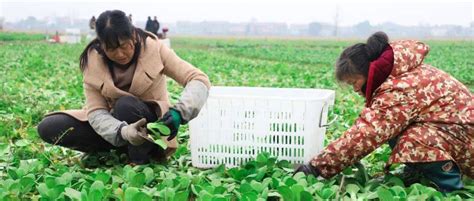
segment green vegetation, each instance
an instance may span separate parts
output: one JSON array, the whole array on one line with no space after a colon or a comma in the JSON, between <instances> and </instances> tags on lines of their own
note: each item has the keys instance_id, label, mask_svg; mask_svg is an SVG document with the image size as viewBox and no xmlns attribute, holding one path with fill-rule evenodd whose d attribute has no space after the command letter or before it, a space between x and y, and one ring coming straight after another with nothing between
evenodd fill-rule
<instances>
[{"instance_id":1,"label":"green vegetation","mask_svg":"<svg viewBox=\"0 0 474 201\"><path fill-rule=\"evenodd\" d=\"M44 114L56 110L82 107L84 100L81 75L78 65L78 58L85 44L71 45L53 45L42 42L16 41L0 43L0 61L3 65L0 69L1 88L0 99L0 200L221 200L287 200L336 199L353 200L357 199L404 200L451 200L474 199L474 181L466 178L465 183L467 190L454 192L444 195L433 188L420 184L405 187L399 178L390 175L383 180L370 177L380 175L384 164L388 159L391 150L386 146L378 149L361 162L366 168L348 168L341 174L329 180L321 180L301 174L292 175L293 167L286 162L262 153L255 160L236 168L226 168L222 166L213 169L203 170L192 167L188 145L189 134L186 126L181 126L178 138L180 144L176 153L167 164L152 164L132 167L120 163L121 157L114 154L105 155L109 159L102 167L91 169L83 166L78 152L46 144L37 136L36 127ZM363 106L363 99L346 87L335 82L333 71L334 62L342 50L355 41L329 41L313 40L172 38L172 45L178 55L206 72L215 86L249 86L315 88L335 89L337 94L334 113L341 117L327 130L327 141L337 138L354 122ZM446 71L467 85L472 92L474 88L474 75L472 71L474 54L472 41L426 41L432 48L426 62ZM170 80L169 88L173 102L177 100L182 89Z\"/></svg>"},{"instance_id":2,"label":"green vegetation","mask_svg":"<svg viewBox=\"0 0 474 201\"><path fill-rule=\"evenodd\" d=\"M32 41L45 40L45 37L47 37L43 34L33 34L23 33L5 32L0 32L0 41Z\"/></svg>"}]
</instances>

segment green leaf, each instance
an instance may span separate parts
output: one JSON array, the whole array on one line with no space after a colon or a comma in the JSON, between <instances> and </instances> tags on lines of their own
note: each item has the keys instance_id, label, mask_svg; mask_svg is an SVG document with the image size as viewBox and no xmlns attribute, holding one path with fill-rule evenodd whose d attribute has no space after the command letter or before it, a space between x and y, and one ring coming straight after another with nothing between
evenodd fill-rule
<instances>
[{"instance_id":1,"label":"green leaf","mask_svg":"<svg viewBox=\"0 0 474 201\"><path fill-rule=\"evenodd\" d=\"M273 177L272 178L272 182L270 184L271 188L274 188L275 189L280 186L280 180Z\"/></svg>"},{"instance_id":2,"label":"green leaf","mask_svg":"<svg viewBox=\"0 0 474 201\"><path fill-rule=\"evenodd\" d=\"M189 190L185 190L183 191L179 191L175 194L174 201L190 200L189 199Z\"/></svg>"},{"instance_id":3,"label":"green leaf","mask_svg":"<svg viewBox=\"0 0 474 201\"><path fill-rule=\"evenodd\" d=\"M143 172L145 176L145 183L147 184L151 182L152 180L153 182L154 176L154 172L152 168L148 167L147 167L145 168L144 168Z\"/></svg>"},{"instance_id":4,"label":"green leaf","mask_svg":"<svg viewBox=\"0 0 474 201\"><path fill-rule=\"evenodd\" d=\"M387 183L388 184L392 184L390 185L396 186L405 187L404 182L399 177L393 176L391 177L390 177Z\"/></svg>"},{"instance_id":5,"label":"green leaf","mask_svg":"<svg viewBox=\"0 0 474 201\"><path fill-rule=\"evenodd\" d=\"M88 200L88 195L86 189L84 189L86 188L82 189L81 194L81 200L85 201Z\"/></svg>"},{"instance_id":6,"label":"green leaf","mask_svg":"<svg viewBox=\"0 0 474 201\"><path fill-rule=\"evenodd\" d=\"M50 176L46 176L44 179L44 181L48 188L52 188L56 185L56 181L55 177Z\"/></svg>"},{"instance_id":7,"label":"green leaf","mask_svg":"<svg viewBox=\"0 0 474 201\"><path fill-rule=\"evenodd\" d=\"M71 199L74 200L81 200L81 193L78 191L74 189L67 187L66 189L65 187L65 193L63 193Z\"/></svg>"},{"instance_id":8,"label":"green leaf","mask_svg":"<svg viewBox=\"0 0 474 201\"><path fill-rule=\"evenodd\" d=\"M301 191L300 194L300 199L301 201L305 201L314 200L313 196L308 192L306 191Z\"/></svg>"},{"instance_id":9,"label":"green leaf","mask_svg":"<svg viewBox=\"0 0 474 201\"><path fill-rule=\"evenodd\" d=\"M132 179L130 183L130 186L135 187L142 187L144 185L145 181L145 174L143 173L137 173Z\"/></svg>"},{"instance_id":10,"label":"green leaf","mask_svg":"<svg viewBox=\"0 0 474 201\"><path fill-rule=\"evenodd\" d=\"M216 186L213 192L213 194L221 194L225 193L227 189L226 188L222 186L218 186L217 188Z\"/></svg>"},{"instance_id":11,"label":"green leaf","mask_svg":"<svg viewBox=\"0 0 474 201\"><path fill-rule=\"evenodd\" d=\"M172 200L175 196L175 189L172 187L166 187L164 190L164 195L165 195L164 199L167 200ZM200 192L203 193L203 191Z\"/></svg>"},{"instance_id":12,"label":"green leaf","mask_svg":"<svg viewBox=\"0 0 474 201\"><path fill-rule=\"evenodd\" d=\"M254 180L252 180L250 184L252 189L258 193L262 192L264 188L264 187L261 183Z\"/></svg>"},{"instance_id":13,"label":"green leaf","mask_svg":"<svg viewBox=\"0 0 474 201\"><path fill-rule=\"evenodd\" d=\"M293 197L293 193L288 186L281 186L277 188L277 190L283 198L284 201L290 201L295 200L294 195Z\"/></svg>"},{"instance_id":14,"label":"green leaf","mask_svg":"<svg viewBox=\"0 0 474 201\"><path fill-rule=\"evenodd\" d=\"M356 199L357 197L357 195L358 191L359 193L360 187L354 184L349 184L344 188L346 188L346 192L350 194L350 196L352 199Z\"/></svg>"},{"instance_id":15,"label":"green leaf","mask_svg":"<svg viewBox=\"0 0 474 201\"><path fill-rule=\"evenodd\" d=\"M377 190L377 194L380 200L389 201L395 200L393 198L393 197L392 193L388 190L382 187L379 187Z\"/></svg>"},{"instance_id":16,"label":"green leaf","mask_svg":"<svg viewBox=\"0 0 474 201\"><path fill-rule=\"evenodd\" d=\"M257 162L266 164L267 161L269 157L269 153L265 152L261 152L263 153L258 154L256 160Z\"/></svg>"},{"instance_id":17,"label":"green leaf","mask_svg":"<svg viewBox=\"0 0 474 201\"><path fill-rule=\"evenodd\" d=\"M65 172L61 177L57 177L55 181L56 181L57 184L66 185L67 185L71 182L72 178L72 174L68 172Z\"/></svg>"},{"instance_id":18,"label":"green leaf","mask_svg":"<svg viewBox=\"0 0 474 201\"><path fill-rule=\"evenodd\" d=\"M151 201L152 199L149 195L143 192L138 192L138 193L134 195L132 199L135 201Z\"/></svg>"},{"instance_id":19,"label":"green leaf","mask_svg":"<svg viewBox=\"0 0 474 201\"><path fill-rule=\"evenodd\" d=\"M276 167L283 168L292 168L291 165L291 163L289 161L285 160L280 160L282 161L278 161L276 165L278 166Z\"/></svg>"},{"instance_id":20,"label":"green leaf","mask_svg":"<svg viewBox=\"0 0 474 201\"><path fill-rule=\"evenodd\" d=\"M27 146L31 143L26 139L19 139L21 140L17 140L15 143L15 146L22 147Z\"/></svg>"},{"instance_id":21,"label":"green leaf","mask_svg":"<svg viewBox=\"0 0 474 201\"><path fill-rule=\"evenodd\" d=\"M0 143L0 156L2 156L7 154L11 151L9 151L10 147L9 144L5 143ZM3 160L2 158L1 160Z\"/></svg>"},{"instance_id":22,"label":"green leaf","mask_svg":"<svg viewBox=\"0 0 474 201\"><path fill-rule=\"evenodd\" d=\"M296 200L301 200L300 196L301 192L305 191L304 190L304 187L298 184L296 184L290 187L290 188L294 196L295 198L296 196Z\"/></svg>"},{"instance_id":23,"label":"green leaf","mask_svg":"<svg viewBox=\"0 0 474 201\"><path fill-rule=\"evenodd\" d=\"M399 186L394 186L389 189L389 190L393 192L394 195L396 195L401 198L405 198L407 197L407 193L406 193L405 189Z\"/></svg>"},{"instance_id":24,"label":"green leaf","mask_svg":"<svg viewBox=\"0 0 474 201\"><path fill-rule=\"evenodd\" d=\"M298 181L302 179L306 179L306 177L305 173L301 172L297 172L293 177L294 179Z\"/></svg>"},{"instance_id":25,"label":"green leaf","mask_svg":"<svg viewBox=\"0 0 474 201\"><path fill-rule=\"evenodd\" d=\"M170 135L171 132L169 128L161 122L155 122L151 123L148 123L147 126L148 130L150 130L155 136L155 137L159 138L161 136L166 136Z\"/></svg>"},{"instance_id":26,"label":"green leaf","mask_svg":"<svg viewBox=\"0 0 474 201\"><path fill-rule=\"evenodd\" d=\"M93 189L95 190L91 190L88 195L88 201L102 201L103 195L102 191L97 190Z\"/></svg>"},{"instance_id":27,"label":"green leaf","mask_svg":"<svg viewBox=\"0 0 474 201\"><path fill-rule=\"evenodd\" d=\"M179 179L179 185L178 189L188 189L191 183L191 178L187 177L183 177Z\"/></svg>"},{"instance_id":28,"label":"green leaf","mask_svg":"<svg viewBox=\"0 0 474 201\"><path fill-rule=\"evenodd\" d=\"M353 173L352 166L348 166L350 167L345 168L342 172L344 175L352 175Z\"/></svg>"},{"instance_id":29,"label":"green leaf","mask_svg":"<svg viewBox=\"0 0 474 201\"><path fill-rule=\"evenodd\" d=\"M240 185L239 192L243 194L248 193L252 191L253 191L253 190L252 186L248 183L243 183Z\"/></svg>"},{"instance_id":30,"label":"green leaf","mask_svg":"<svg viewBox=\"0 0 474 201\"><path fill-rule=\"evenodd\" d=\"M102 191L103 191L105 187L102 181L94 181L94 182L91 186L89 190L90 191L96 190L101 192Z\"/></svg>"},{"instance_id":31,"label":"green leaf","mask_svg":"<svg viewBox=\"0 0 474 201\"><path fill-rule=\"evenodd\" d=\"M11 195L17 195L19 194L21 189L21 185L16 181L14 181L10 179L8 179L7 186L9 187L5 190L8 190Z\"/></svg>"},{"instance_id":32,"label":"green leaf","mask_svg":"<svg viewBox=\"0 0 474 201\"><path fill-rule=\"evenodd\" d=\"M94 182L90 187L89 189L88 200L93 201L98 201L102 200L103 196L103 192L105 188L104 183L103 185L102 181L94 181Z\"/></svg>"},{"instance_id":33,"label":"green leaf","mask_svg":"<svg viewBox=\"0 0 474 201\"><path fill-rule=\"evenodd\" d=\"M289 177L285 180L285 184L290 187L293 185L298 183L296 180L290 177Z\"/></svg>"},{"instance_id":34,"label":"green leaf","mask_svg":"<svg viewBox=\"0 0 474 201\"><path fill-rule=\"evenodd\" d=\"M202 191L202 187L199 185L191 184L191 189L194 195L196 195L196 196L200 194L200 191Z\"/></svg>"},{"instance_id":35,"label":"green leaf","mask_svg":"<svg viewBox=\"0 0 474 201\"><path fill-rule=\"evenodd\" d=\"M321 194L321 198L325 199L329 199L333 197L334 196L336 192L331 188L326 188L322 189L320 196Z\"/></svg>"},{"instance_id":36,"label":"green leaf","mask_svg":"<svg viewBox=\"0 0 474 201\"><path fill-rule=\"evenodd\" d=\"M250 201L254 201L257 200L258 196L255 192L250 192L242 195L242 200Z\"/></svg>"},{"instance_id":37,"label":"green leaf","mask_svg":"<svg viewBox=\"0 0 474 201\"><path fill-rule=\"evenodd\" d=\"M211 179L210 184L215 187L221 186L222 184L221 180L219 179Z\"/></svg>"},{"instance_id":38,"label":"green leaf","mask_svg":"<svg viewBox=\"0 0 474 201\"><path fill-rule=\"evenodd\" d=\"M136 174L135 170L134 170L130 167L128 168L124 168L124 173L126 180L131 181Z\"/></svg>"},{"instance_id":39,"label":"green leaf","mask_svg":"<svg viewBox=\"0 0 474 201\"><path fill-rule=\"evenodd\" d=\"M37 190L42 197L49 198L48 191L49 193L49 189L45 183L41 183L37 186Z\"/></svg>"},{"instance_id":40,"label":"green leaf","mask_svg":"<svg viewBox=\"0 0 474 201\"><path fill-rule=\"evenodd\" d=\"M155 140L154 139L155 144L159 145L162 149L167 149L167 143L163 140L160 138Z\"/></svg>"},{"instance_id":41,"label":"green leaf","mask_svg":"<svg viewBox=\"0 0 474 201\"><path fill-rule=\"evenodd\" d=\"M109 181L111 177L110 175L104 172L98 172L95 176L95 180L97 180L101 181L105 184L107 184Z\"/></svg>"},{"instance_id":42,"label":"green leaf","mask_svg":"<svg viewBox=\"0 0 474 201\"><path fill-rule=\"evenodd\" d=\"M20 179L21 191L22 193L26 193L31 191L32 188L35 184L35 179L33 175L31 174L25 176Z\"/></svg>"},{"instance_id":43,"label":"green leaf","mask_svg":"<svg viewBox=\"0 0 474 201\"><path fill-rule=\"evenodd\" d=\"M125 191L124 196L125 194L125 201L135 201L134 197L138 194L139 194L139 190L137 188L133 187L128 187Z\"/></svg>"}]
</instances>

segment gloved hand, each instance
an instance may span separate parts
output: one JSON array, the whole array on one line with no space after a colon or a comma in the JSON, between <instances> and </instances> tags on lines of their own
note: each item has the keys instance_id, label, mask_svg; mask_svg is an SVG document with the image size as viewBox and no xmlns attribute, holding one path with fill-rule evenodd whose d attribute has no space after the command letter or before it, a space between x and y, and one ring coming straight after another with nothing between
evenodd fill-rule
<instances>
[{"instance_id":1,"label":"gloved hand","mask_svg":"<svg viewBox=\"0 0 474 201\"><path fill-rule=\"evenodd\" d=\"M127 141L131 144L137 146L143 144L144 140L143 136L146 136L146 129L143 129L143 127L146 123L146 120L147 119L143 118L138 121L129 125L125 126L124 126L120 129L120 133L122 138Z\"/></svg>"},{"instance_id":2,"label":"gloved hand","mask_svg":"<svg viewBox=\"0 0 474 201\"><path fill-rule=\"evenodd\" d=\"M182 119L181 115L176 109L172 108L170 108L170 110L166 113L164 115L162 119L160 119L160 122L164 122L162 123L167 126L170 130L170 134L168 138L167 139L168 141L174 139L177 135L179 128L180 124L182 123Z\"/></svg>"},{"instance_id":3,"label":"gloved hand","mask_svg":"<svg viewBox=\"0 0 474 201\"><path fill-rule=\"evenodd\" d=\"M316 177L318 177L320 174L318 170L310 164L308 163L309 164L304 164L299 166L294 172L293 175L294 175L299 172L303 172L305 175L309 175L311 174L315 176Z\"/></svg>"}]
</instances>

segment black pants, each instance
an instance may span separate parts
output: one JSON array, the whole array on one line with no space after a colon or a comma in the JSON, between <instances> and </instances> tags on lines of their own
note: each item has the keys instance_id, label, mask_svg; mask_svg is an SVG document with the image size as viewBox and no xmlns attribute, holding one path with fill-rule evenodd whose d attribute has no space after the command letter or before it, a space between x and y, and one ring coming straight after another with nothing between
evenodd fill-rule
<instances>
[{"instance_id":1,"label":"black pants","mask_svg":"<svg viewBox=\"0 0 474 201\"><path fill-rule=\"evenodd\" d=\"M122 147L116 147L105 140L98 134L94 131L89 122L83 122L65 114L55 114L46 117L39 123L38 128L39 135L44 141L54 145L58 145L87 153L106 152L115 149L128 153L130 162L138 164L148 163L151 158L161 160L165 157L164 150L159 146L147 141L141 145L137 146L129 144ZM121 121L125 121L129 124L133 123L142 118L146 118L147 122L153 122L157 120L157 116L155 112L155 107L151 104L143 102L135 97L129 96L125 96L118 99L113 109L112 115L117 119Z\"/></svg>"}]
</instances>

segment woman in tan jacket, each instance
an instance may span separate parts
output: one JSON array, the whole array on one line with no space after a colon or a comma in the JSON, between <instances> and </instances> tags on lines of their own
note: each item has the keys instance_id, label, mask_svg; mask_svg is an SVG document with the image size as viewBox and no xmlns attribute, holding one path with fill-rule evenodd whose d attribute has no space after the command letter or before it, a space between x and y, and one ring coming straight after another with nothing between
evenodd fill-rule
<instances>
[{"instance_id":1,"label":"woman in tan jacket","mask_svg":"<svg viewBox=\"0 0 474 201\"><path fill-rule=\"evenodd\" d=\"M180 58L171 50L160 42L156 36L133 26L124 12L117 10L103 12L98 18L96 24L97 38L87 45L80 57L80 67L83 74L83 83L86 102L84 108L80 110L70 110L48 114L38 125L38 133L43 140L49 143L89 153L103 152L115 149L125 150L128 154L131 163L142 164L147 163L152 159L162 160L172 152L177 146L175 138L180 124L185 124L196 116L208 97L208 91L210 84L208 77L201 71ZM146 132L145 123L160 121L170 128L172 134L167 138L168 150L164 150L155 144L145 140L142 136ZM178 102L172 106L169 101L166 82L166 77L170 77L181 85L185 87Z\"/></svg>"}]
</instances>

